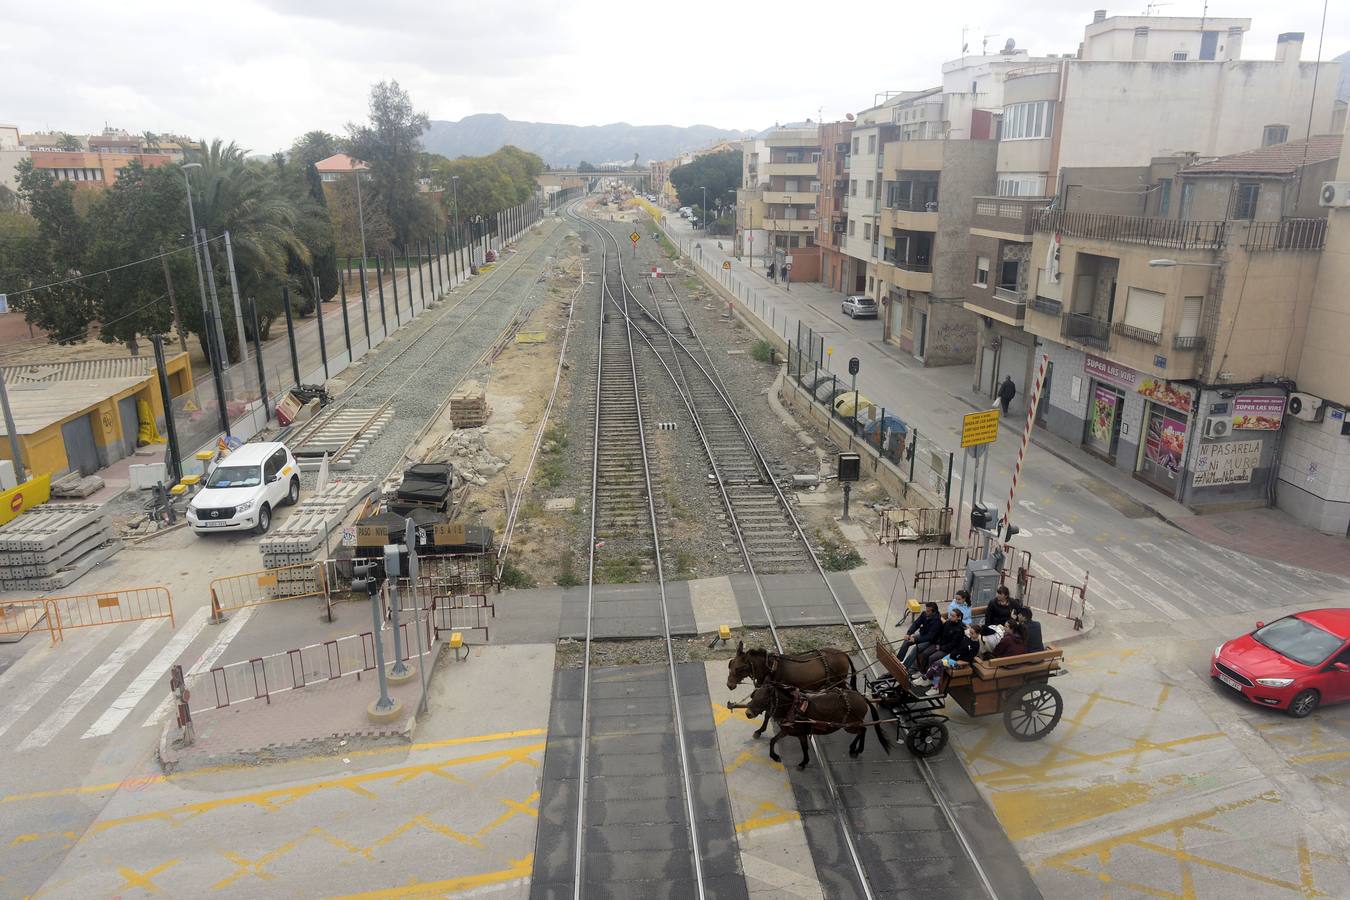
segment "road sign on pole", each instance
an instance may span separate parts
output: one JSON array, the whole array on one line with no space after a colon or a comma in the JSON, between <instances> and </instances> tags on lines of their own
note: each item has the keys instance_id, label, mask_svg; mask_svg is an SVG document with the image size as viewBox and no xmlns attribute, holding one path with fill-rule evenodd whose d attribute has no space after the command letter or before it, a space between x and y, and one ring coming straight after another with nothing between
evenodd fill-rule
<instances>
[{"instance_id":1,"label":"road sign on pole","mask_svg":"<svg viewBox=\"0 0 1350 900\"><path fill-rule=\"evenodd\" d=\"M631 233L630 237L631 241L635 244L640 240L640 235L636 230Z\"/></svg>"},{"instance_id":2,"label":"road sign on pole","mask_svg":"<svg viewBox=\"0 0 1350 900\"><path fill-rule=\"evenodd\" d=\"M729 260L723 261L722 268L725 270L731 270L731 264Z\"/></svg>"},{"instance_id":3,"label":"road sign on pole","mask_svg":"<svg viewBox=\"0 0 1350 900\"><path fill-rule=\"evenodd\" d=\"M998 408L969 414L963 417L961 436L961 447L965 448L994 442L997 438L998 432L999 412Z\"/></svg>"}]
</instances>

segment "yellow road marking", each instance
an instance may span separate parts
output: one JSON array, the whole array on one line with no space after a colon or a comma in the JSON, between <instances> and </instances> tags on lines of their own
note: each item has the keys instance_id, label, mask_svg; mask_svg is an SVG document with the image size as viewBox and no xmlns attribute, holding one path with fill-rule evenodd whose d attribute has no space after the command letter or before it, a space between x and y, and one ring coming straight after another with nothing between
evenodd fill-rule
<instances>
[{"instance_id":1,"label":"yellow road marking","mask_svg":"<svg viewBox=\"0 0 1350 900\"><path fill-rule=\"evenodd\" d=\"M800 814L792 810L787 810L769 801L763 801L756 807L757 814L735 825L735 831L739 834L758 829L800 820Z\"/></svg>"},{"instance_id":2,"label":"yellow road marking","mask_svg":"<svg viewBox=\"0 0 1350 900\"><path fill-rule=\"evenodd\" d=\"M221 854L236 865L236 871L212 886L212 890L220 890L228 886L238 879L246 875L253 875L264 880L272 880L277 876L262 869L264 867L292 850L302 842L303 838L289 842L255 860L250 860L236 853L228 852Z\"/></svg>"},{"instance_id":3,"label":"yellow road marking","mask_svg":"<svg viewBox=\"0 0 1350 900\"><path fill-rule=\"evenodd\" d=\"M435 774L442 768L511 757L544 749L546 743L540 742L531 745L371 772L358 773L302 784L225 797L122 817L94 822L83 832L72 831L39 833L16 836L9 842L10 846L44 838L61 837L77 843L89 837L126 825L157 821L178 825L204 814L220 809L252 805L267 810L276 810L278 803L289 803L326 790L343 789L370 798L377 797L363 785L387 781L397 784L408 780L409 775Z\"/></svg>"},{"instance_id":4,"label":"yellow road marking","mask_svg":"<svg viewBox=\"0 0 1350 900\"><path fill-rule=\"evenodd\" d=\"M329 900L393 900L397 898L430 897L462 892L475 888L498 884L528 877L532 872L533 853L519 859L511 860L509 867L497 871L464 876L433 882L419 882L414 880L402 886L334 897Z\"/></svg>"},{"instance_id":5,"label":"yellow road marking","mask_svg":"<svg viewBox=\"0 0 1350 900\"><path fill-rule=\"evenodd\" d=\"M499 799L500 803L507 807L506 811L476 833L477 837L481 838L515 816L523 814L534 818L538 816L537 810L531 807L530 804L537 803L540 798L540 793L535 790L523 803L504 798Z\"/></svg>"},{"instance_id":6,"label":"yellow road marking","mask_svg":"<svg viewBox=\"0 0 1350 900\"><path fill-rule=\"evenodd\" d=\"M256 765L241 763L198 768L186 772L164 775L156 775L94 785L87 785L0 796L0 805L12 803L113 791L133 783L138 790L160 783L171 783L186 777L196 778L201 776L244 769L256 769ZM345 758L352 759L365 758L393 753L406 753L437 749L468 744L546 735L545 729L534 728L406 745L395 745L355 751L345 754ZM273 767L292 766L319 761L333 761L334 755L313 755L271 763Z\"/></svg>"},{"instance_id":7,"label":"yellow road marking","mask_svg":"<svg viewBox=\"0 0 1350 900\"><path fill-rule=\"evenodd\" d=\"M127 867L118 867L117 872L124 879L124 883L116 889L115 893L120 893L125 890L140 889L152 894L159 893L160 889L154 883L152 879L156 876L179 863L180 859L173 859L142 873Z\"/></svg>"}]
</instances>

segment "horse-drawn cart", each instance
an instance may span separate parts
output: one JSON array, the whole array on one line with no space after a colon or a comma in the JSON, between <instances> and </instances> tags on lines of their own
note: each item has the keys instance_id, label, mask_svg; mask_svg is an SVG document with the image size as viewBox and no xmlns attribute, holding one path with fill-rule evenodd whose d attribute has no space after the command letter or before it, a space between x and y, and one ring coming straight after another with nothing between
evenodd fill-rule
<instances>
[{"instance_id":1,"label":"horse-drawn cart","mask_svg":"<svg viewBox=\"0 0 1350 900\"><path fill-rule=\"evenodd\" d=\"M949 739L944 711L946 697L951 697L969 716L976 717L1002 713L1005 727L1013 738L1020 741L1040 740L1058 724L1063 712L1062 696L1047 680L1062 671L1063 651L1052 646L1043 651L964 664L948 671L936 695L916 691L904 666L886 643L876 644L876 657L887 673L867 682L867 694L895 716L898 735L914 755L931 756L941 751Z\"/></svg>"}]
</instances>

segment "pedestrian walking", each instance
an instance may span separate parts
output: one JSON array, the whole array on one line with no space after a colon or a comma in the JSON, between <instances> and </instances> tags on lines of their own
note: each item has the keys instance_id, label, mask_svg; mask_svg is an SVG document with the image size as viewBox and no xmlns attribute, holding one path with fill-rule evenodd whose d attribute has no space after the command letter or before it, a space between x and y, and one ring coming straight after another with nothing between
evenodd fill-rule
<instances>
[{"instance_id":1,"label":"pedestrian walking","mask_svg":"<svg viewBox=\"0 0 1350 900\"><path fill-rule=\"evenodd\" d=\"M1006 376L1004 380L999 387L997 393L997 397L1000 403L1003 415L1007 415L1012 401L1016 395L1016 388L1011 376Z\"/></svg>"}]
</instances>

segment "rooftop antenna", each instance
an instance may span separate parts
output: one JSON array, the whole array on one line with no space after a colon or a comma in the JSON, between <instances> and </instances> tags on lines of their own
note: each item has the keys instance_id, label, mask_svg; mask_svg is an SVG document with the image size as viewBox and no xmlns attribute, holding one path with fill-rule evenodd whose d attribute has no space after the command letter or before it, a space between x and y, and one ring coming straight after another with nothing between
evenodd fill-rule
<instances>
[{"instance_id":1,"label":"rooftop antenna","mask_svg":"<svg viewBox=\"0 0 1350 900\"><path fill-rule=\"evenodd\" d=\"M1000 35L994 34L987 34L983 36L982 43L982 55L987 55L987 46L990 38L998 37Z\"/></svg>"},{"instance_id":2,"label":"rooftop antenna","mask_svg":"<svg viewBox=\"0 0 1350 900\"><path fill-rule=\"evenodd\" d=\"M966 39L966 35L970 30L970 26L963 25L961 29L961 40L962 46L961 51L961 55L964 56L968 50L969 45Z\"/></svg>"},{"instance_id":3,"label":"rooftop antenna","mask_svg":"<svg viewBox=\"0 0 1350 900\"><path fill-rule=\"evenodd\" d=\"M1156 2L1156 0L1149 0L1143 13L1144 16L1152 16L1160 7L1174 5L1169 2ZM1203 26L1203 16L1202 18L1202 28Z\"/></svg>"}]
</instances>

